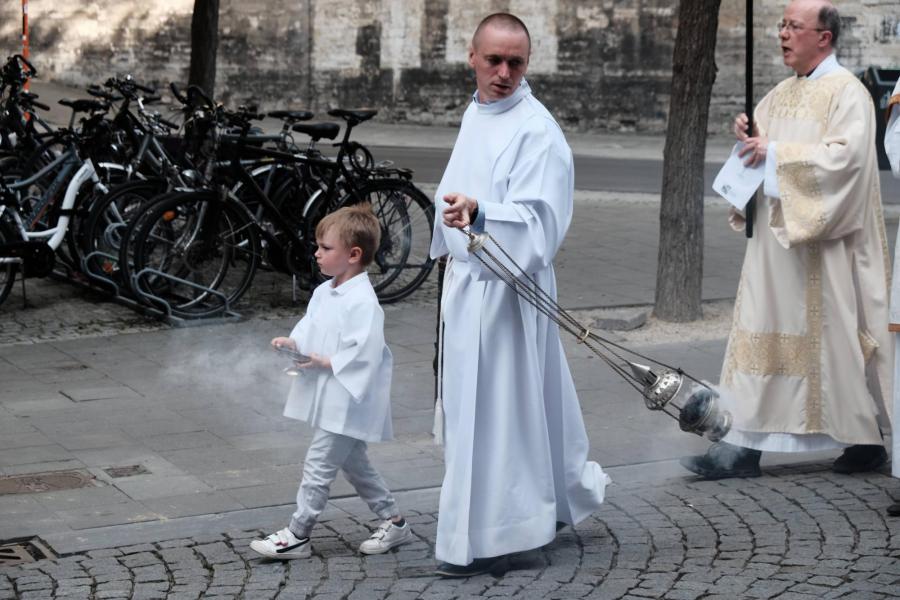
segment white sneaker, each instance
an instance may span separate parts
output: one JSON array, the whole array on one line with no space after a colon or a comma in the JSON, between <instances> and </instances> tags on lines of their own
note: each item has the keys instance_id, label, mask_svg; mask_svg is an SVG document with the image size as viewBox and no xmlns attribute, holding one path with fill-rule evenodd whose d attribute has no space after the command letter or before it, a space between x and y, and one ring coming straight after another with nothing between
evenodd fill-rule
<instances>
[{"instance_id":1,"label":"white sneaker","mask_svg":"<svg viewBox=\"0 0 900 600\"><path fill-rule=\"evenodd\" d=\"M408 523L404 523L402 527L395 525L390 519L382 522L369 539L365 540L359 547L359 551L364 554L379 554L384 553L393 548L402 544L412 541L413 537L411 529Z\"/></svg>"},{"instance_id":2,"label":"white sneaker","mask_svg":"<svg viewBox=\"0 0 900 600\"><path fill-rule=\"evenodd\" d=\"M276 532L261 540L255 540L250 544L250 548L265 557L280 560L285 560L303 558L307 558L311 556L311 546L310 539L306 538L302 541L295 536L287 527Z\"/></svg>"}]
</instances>

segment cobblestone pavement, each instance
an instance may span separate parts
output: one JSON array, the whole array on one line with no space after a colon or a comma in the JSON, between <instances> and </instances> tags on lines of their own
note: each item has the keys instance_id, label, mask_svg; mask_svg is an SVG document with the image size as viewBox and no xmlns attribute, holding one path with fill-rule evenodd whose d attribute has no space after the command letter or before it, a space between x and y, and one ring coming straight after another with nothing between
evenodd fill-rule
<instances>
[{"instance_id":1,"label":"cobblestone pavement","mask_svg":"<svg viewBox=\"0 0 900 600\"><path fill-rule=\"evenodd\" d=\"M900 597L900 520L884 517L884 507L900 494L900 482L879 473L854 476L834 475L825 463L768 469L760 479L711 482L683 478L613 486L602 509L574 529L565 528L549 546L509 557L491 574L460 580L444 580L433 577L436 493L406 512L418 540L380 556L362 556L355 551L374 523L353 516L324 519L314 533L312 559L281 563L258 559L247 546L261 531L235 531L124 547L101 549L0 570L0 599L42 600L51 598L146 599L232 598L237 599L427 599L442 600L497 597L565 599L663 598L672 600L756 598L761 599L876 599Z\"/></svg>"}]
</instances>

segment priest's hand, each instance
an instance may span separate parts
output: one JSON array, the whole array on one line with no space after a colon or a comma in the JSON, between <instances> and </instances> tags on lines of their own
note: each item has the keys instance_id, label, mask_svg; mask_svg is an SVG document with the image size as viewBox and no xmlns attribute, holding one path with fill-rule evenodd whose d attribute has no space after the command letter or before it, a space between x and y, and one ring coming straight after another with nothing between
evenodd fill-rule
<instances>
[{"instance_id":1,"label":"priest's hand","mask_svg":"<svg viewBox=\"0 0 900 600\"><path fill-rule=\"evenodd\" d=\"M460 193L451 193L444 196L443 199L449 206L444 210L442 215L444 225L450 227L462 229L470 225L472 221L473 215L477 213L478 207L478 203L474 198L470 198Z\"/></svg>"},{"instance_id":2,"label":"priest's hand","mask_svg":"<svg viewBox=\"0 0 900 600\"><path fill-rule=\"evenodd\" d=\"M748 127L749 119L746 113L741 113L734 119L733 130L738 141L745 142L751 137L748 133ZM758 137L759 133L758 126L754 122L754 128L753 135Z\"/></svg>"},{"instance_id":3,"label":"priest's hand","mask_svg":"<svg viewBox=\"0 0 900 600\"><path fill-rule=\"evenodd\" d=\"M749 119L746 113L741 113L735 118L733 130L738 141L744 144L743 148L737 153L740 157L745 158L744 165L753 167L761 163L765 162L768 143L768 138L765 136L760 136L758 126L754 123L752 137L747 133Z\"/></svg>"},{"instance_id":4,"label":"priest's hand","mask_svg":"<svg viewBox=\"0 0 900 600\"><path fill-rule=\"evenodd\" d=\"M744 165L750 167L754 167L766 161L767 150L769 142L767 136L759 136L755 137L747 137L745 141L742 149L738 151L738 156L744 158Z\"/></svg>"},{"instance_id":5,"label":"priest's hand","mask_svg":"<svg viewBox=\"0 0 900 600\"><path fill-rule=\"evenodd\" d=\"M301 369L309 369L318 368L332 370L332 365L330 359L315 353L311 353L309 356L309 361L300 363L301 362L295 362L295 366Z\"/></svg>"}]
</instances>

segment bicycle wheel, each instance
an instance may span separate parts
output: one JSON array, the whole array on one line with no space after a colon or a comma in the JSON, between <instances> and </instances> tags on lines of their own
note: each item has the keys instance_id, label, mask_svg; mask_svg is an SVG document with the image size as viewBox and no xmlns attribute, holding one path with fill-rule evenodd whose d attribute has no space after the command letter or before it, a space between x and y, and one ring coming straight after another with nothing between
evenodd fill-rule
<instances>
[{"instance_id":1,"label":"bicycle wheel","mask_svg":"<svg viewBox=\"0 0 900 600\"><path fill-rule=\"evenodd\" d=\"M295 173L289 178L285 178L271 196L271 201L281 215L281 220L271 213L259 222L271 238L264 251L264 260L267 266L295 277L294 282L300 289L309 290L324 279L318 271L314 255L316 249L314 230L318 219L309 214L324 214L326 210L324 191L319 181L307 173Z\"/></svg>"},{"instance_id":2,"label":"bicycle wheel","mask_svg":"<svg viewBox=\"0 0 900 600\"><path fill-rule=\"evenodd\" d=\"M434 262L429 256L434 216L434 206L427 196L410 183L399 179L376 179L364 183L358 192L359 199L370 204L381 225L381 241L374 260L368 269L373 286L381 302L390 303L405 298L419 287L431 272ZM351 205L361 201L351 193L340 202L340 206Z\"/></svg>"},{"instance_id":3,"label":"bicycle wheel","mask_svg":"<svg viewBox=\"0 0 900 600\"><path fill-rule=\"evenodd\" d=\"M68 224L65 240L65 244L61 245L58 252L63 261L76 271L81 271L84 255L82 251L85 246L85 239L87 224L92 206L101 201L116 187L126 182L127 174L125 168L119 165L106 163L95 166L99 180L99 184L89 181L84 182L79 190L73 207L74 212Z\"/></svg>"},{"instance_id":4,"label":"bicycle wheel","mask_svg":"<svg viewBox=\"0 0 900 600\"><path fill-rule=\"evenodd\" d=\"M249 287L258 264L259 243L254 224L242 205L232 200L221 200L216 192L200 191L174 195L153 205L141 223L133 240L134 287L168 303L173 315L185 318L195 318L214 315L237 302Z\"/></svg>"},{"instance_id":5,"label":"bicycle wheel","mask_svg":"<svg viewBox=\"0 0 900 600\"><path fill-rule=\"evenodd\" d=\"M82 268L85 272L113 280L118 285L127 285L121 276L120 253L128 226L143 206L164 192L166 187L166 180L158 179L145 181L135 181L118 186L107 195L100 198L91 206L81 241Z\"/></svg>"},{"instance_id":6,"label":"bicycle wheel","mask_svg":"<svg viewBox=\"0 0 900 600\"><path fill-rule=\"evenodd\" d=\"M17 270L17 265L12 263L0 264L0 305L4 302L10 294L15 282L15 278ZM9 221L5 219L0 219L0 246L20 239L13 226Z\"/></svg>"},{"instance_id":7,"label":"bicycle wheel","mask_svg":"<svg viewBox=\"0 0 900 600\"><path fill-rule=\"evenodd\" d=\"M119 240L119 257L117 265L119 269L119 279L122 283L127 294L133 298L147 304L135 291L133 284L134 264L134 240L140 228L156 204L182 194L184 192L169 192L151 198L138 206L128 216L126 220L127 225L124 229Z\"/></svg>"},{"instance_id":8,"label":"bicycle wheel","mask_svg":"<svg viewBox=\"0 0 900 600\"><path fill-rule=\"evenodd\" d=\"M22 178L21 173L21 168L18 157L10 153L4 152L0 154L0 179L5 183L13 183Z\"/></svg>"}]
</instances>

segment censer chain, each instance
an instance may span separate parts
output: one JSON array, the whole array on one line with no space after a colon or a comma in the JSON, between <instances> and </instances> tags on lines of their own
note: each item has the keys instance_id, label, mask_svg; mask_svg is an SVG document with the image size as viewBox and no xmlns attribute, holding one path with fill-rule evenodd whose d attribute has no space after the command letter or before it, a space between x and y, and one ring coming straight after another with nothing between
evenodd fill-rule
<instances>
[{"instance_id":1,"label":"censer chain","mask_svg":"<svg viewBox=\"0 0 900 600\"><path fill-rule=\"evenodd\" d=\"M500 277L521 295L521 279L527 280L532 286L527 290L536 298L540 298L541 302L552 308L563 319L569 323L571 327L563 327L580 340L591 338L604 346L612 355L621 360L629 360L617 352L613 348L626 352L634 356L671 370L680 371L677 367L663 363L653 358L630 349L595 333L582 324L563 308L544 290L537 284L536 280L521 268L492 235L486 233L487 238L492 242L503 255L519 272L521 276L515 274L485 246L479 250L486 254L491 260L507 274L508 278ZM473 234L462 232L471 238ZM490 269L493 273L497 274L495 270ZM481 263L486 264L482 258Z\"/></svg>"},{"instance_id":2,"label":"censer chain","mask_svg":"<svg viewBox=\"0 0 900 600\"><path fill-rule=\"evenodd\" d=\"M643 384L638 383L629 369L617 362L613 358L626 362L631 362L612 348L624 350L634 355L664 367L674 369L655 360L635 352L598 335L583 325L564 309L526 273L521 268L497 242L493 237L488 237L493 243L519 271L523 276L518 276L489 250L483 247L474 255L483 266L514 290L522 298L560 327L574 336L640 393L644 391ZM486 260L479 253L483 254L491 260Z\"/></svg>"}]
</instances>

